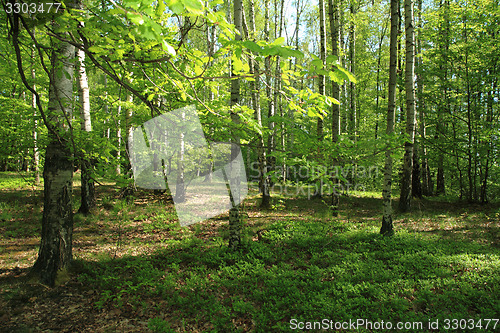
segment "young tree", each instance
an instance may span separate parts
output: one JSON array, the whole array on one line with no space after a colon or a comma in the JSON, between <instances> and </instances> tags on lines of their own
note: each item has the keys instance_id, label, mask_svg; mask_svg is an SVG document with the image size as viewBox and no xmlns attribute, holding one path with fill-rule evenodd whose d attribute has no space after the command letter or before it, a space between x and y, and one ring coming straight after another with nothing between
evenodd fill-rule
<instances>
[{"instance_id":1,"label":"young tree","mask_svg":"<svg viewBox=\"0 0 500 333\"><path fill-rule=\"evenodd\" d=\"M235 166L236 158L239 152L239 146L240 140L236 130L233 134L231 149L231 172L230 179L231 189L232 207L229 212L229 228L230 232L229 239L229 248L235 250L241 246L241 239L242 223L239 204L235 204L240 200L239 185L239 168ZM233 78L231 81L231 93L230 95L231 119L236 128L240 121L239 116L235 111L235 108L239 105L240 99L240 81L232 69L231 74ZM234 6L233 11L234 23L237 33L234 40L238 41L242 39L242 10L243 12L242 0L235 0L233 6Z\"/></svg>"},{"instance_id":2,"label":"young tree","mask_svg":"<svg viewBox=\"0 0 500 333\"><path fill-rule=\"evenodd\" d=\"M33 88L32 98L31 103L32 101L33 115L34 120L33 123L33 164L35 176L35 183L37 186L40 182L40 174L39 165L40 155L38 145L38 126L37 115L36 90L36 83L35 85L36 73L34 64L35 56L35 48L34 45L31 53L32 63L31 76L33 83L32 90ZM32 34L35 35L35 30L34 28Z\"/></svg>"},{"instance_id":3,"label":"young tree","mask_svg":"<svg viewBox=\"0 0 500 333\"><path fill-rule=\"evenodd\" d=\"M389 73L388 96L388 101L387 122L386 133L389 137L394 133L396 88L397 76L397 42L399 23L398 6L399 8L399 0L391 0L390 4L391 8L391 20L390 43L390 62ZM392 162L391 151L388 147L385 153L384 181L382 195L383 193L383 218L380 233L386 235L393 235L392 207L391 203L392 189Z\"/></svg>"},{"instance_id":4,"label":"young tree","mask_svg":"<svg viewBox=\"0 0 500 333\"><path fill-rule=\"evenodd\" d=\"M356 52L355 54L356 42L356 35L355 14L356 16L355 0L350 0L349 6L350 14L350 23L348 36L349 40L349 52L350 70L353 75L355 74L355 67L356 63L355 60ZM356 92L355 83L351 81L349 84L349 123L348 127L350 136L352 140L356 140L357 124L356 96Z\"/></svg>"},{"instance_id":5,"label":"young tree","mask_svg":"<svg viewBox=\"0 0 500 333\"><path fill-rule=\"evenodd\" d=\"M88 79L85 64L85 52L78 48L77 53L78 81L79 97L81 112L81 125L82 131L89 133L92 131L92 127L90 111L90 101ZM89 158L85 156L86 152L83 152L81 158L80 164L81 168L81 205L78 211L86 215L90 213L96 206L95 189L94 181L92 175L93 166Z\"/></svg>"},{"instance_id":6,"label":"young tree","mask_svg":"<svg viewBox=\"0 0 500 333\"><path fill-rule=\"evenodd\" d=\"M413 0L405 0L405 20L406 42L406 54L405 77L406 105L406 132L408 139L405 143L405 151L403 169L403 173L401 185L401 191L399 204L399 208L403 213L410 210L412 190L413 153L415 130L415 85L414 66L415 44L414 32L413 13Z\"/></svg>"},{"instance_id":7,"label":"young tree","mask_svg":"<svg viewBox=\"0 0 500 333\"><path fill-rule=\"evenodd\" d=\"M422 47L422 30L423 26L422 19L422 0L417 0L418 8L418 33L416 43L417 48L416 52L419 56L416 62L417 72L416 70L417 97L418 102L416 106L419 119L418 123L420 140L419 151L421 159L421 172L420 174L422 195L427 196L432 195L432 190L430 170L427 157L425 117L424 95L424 81L422 76L423 72Z\"/></svg>"},{"instance_id":8,"label":"young tree","mask_svg":"<svg viewBox=\"0 0 500 333\"><path fill-rule=\"evenodd\" d=\"M266 153L264 147L264 139L263 132L258 133L257 142L258 165L259 171L259 183L262 196L261 208L267 209L270 208L270 204L271 198L269 188L268 177L265 176L265 171L267 168ZM260 128L262 126L262 114L260 104L260 76L255 76L255 80L250 82L252 93L252 105L255 112L257 122ZM255 40L256 29L255 24L255 9L254 0L249 0L249 16L250 26L249 37L253 40ZM250 57L250 74L256 74L259 70L259 63L252 57Z\"/></svg>"},{"instance_id":9,"label":"young tree","mask_svg":"<svg viewBox=\"0 0 500 333\"><path fill-rule=\"evenodd\" d=\"M266 57L265 60L266 82L266 92L268 111L268 118L274 117L275 113L275 107L273 94L272 89L272 80L271 82L272 75L271 62L270 57ZM267 167L267 172L274 170L275 166L275 158L273 154L275 147L275 124L274 120L269 120L268 125L269 130L268 143ZM269 0L265 0L264 5L265 6L264 13L264 33L265 41L268 42L270 41L270 17L269 6L270 8ZM269 180L269 183L272 187L272 181Z\"/></svg>"},{"instance_id":10,"label":"young tree","mask_svg":"<svg viewBox=\"0 0 500 333\"><path fill-rule=\"evenodd\" d=\"M320 36L319 40L320 44L320 58L324 66L325 65L326 59L326 40L325 17L325 7L324 0L319 0L319 15L320 31L319 29ZM319 74L318 90L319 94L326 96L326 80L325 75ZM318 140L323 140L323 119L319 116L317 123L317 132ZM319 192L321 195L321 188Z\"/></svg>"},{"instance_id":11,"label":"young tree","mask_svg":"<svg viewBox=\"0 0 500 333\"><path fill-rule=\"evenodd\" d=\"M339 0L328 0L329 6L329 15L332 49L332 55L338 58L339 56L339 37L340 33L339 30L340 26L339 21ZM332 141L334 144L338 143L340 135L340 105L332 102ZM332 183L338 188L333 188L331 208L334 216L338 215L339 200L340 196L338 192L339 179L332 179ZM332 97L339 101L340 101L340 85L332 79ZM333 168L338 167L338 159L334 157Z\"/></svg>"}]
</instances>

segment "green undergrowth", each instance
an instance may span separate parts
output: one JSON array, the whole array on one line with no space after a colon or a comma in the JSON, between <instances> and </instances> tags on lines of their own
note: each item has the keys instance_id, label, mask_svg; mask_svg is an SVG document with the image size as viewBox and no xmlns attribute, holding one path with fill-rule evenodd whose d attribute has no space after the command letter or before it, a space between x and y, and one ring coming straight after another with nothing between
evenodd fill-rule
<instances>
[{"instance_id":1,"label":"green undergrowth","mask_svg":"<svg viewBox=\"0 0 500 333\"><path fill-rule=\"evenodd\" d=\"M91 216L76 214L74 218L73 252L76 259L71 274L85 288L95 290L93 303L98 313L110 313L117 309L133 318L139 316L153 332L290 332L293 323L323 321L346 322L364 319L373 322L422 322L422 328L408 328L407 332L427 331L428 323L440 320L439 332L465 331L445 329L445 319L475 320L474 332L494 332L500 329L491 322L486 330L485 320L500 318L500 288L499 205L480 206L432 199L414 200L411 214L394 214L395 236L380 237L381 199L376 193L341 198L339 216L333 217L328 207L329 198L309 200L305 198L274 194L271 208L265 212L259 209L258 193L251 192L244 205L244 244L238 252L228 250L228 214L186 227L180 227L171 198L168 194L140 191L124 199L115 185L98 186L98 206ZM25 184L18 189L19 175L10 188L1 190L0 211L0 257L5 272L21 267L28 268L33 264L39 242L42 207L42 192ZM344 332L372 332L370 328L349 326ZM75 211L79 205L75 194ZM483 329L477 326L481 318Z\"/></svg>"},{"instance_id":2,"label":"green undergrowth","mask_svg":"<svg viewBox=\"0 0 500 333\"><path fill-rule=\"evenodd\" d=\"M208 244L192 236L150 256L130 257L88 264L93 272L80 275L83 282L98 286L102 296L95 306L102 308L130 306L151 309L156 315L149 321L149 327L156 332L184 331L191 327L205 327L206 331L221 332L253 330L257 332L290 331L290 321L294 319L300 322L319 321L326 318L334 321L346 321L364 318L372 321L421 322L428 326L429 320L499 318L500 295L500 255L497 249L474 243L442 239L438 236L401 231L389 239L377 234L373 226L354 229L341 222L312 219L300 221L286 219L273 224L262 234L259 241L248 241L240 251L234 252L214 240ZM358 326L357 332L369 331Z\"/></svg>"}]
</instances>

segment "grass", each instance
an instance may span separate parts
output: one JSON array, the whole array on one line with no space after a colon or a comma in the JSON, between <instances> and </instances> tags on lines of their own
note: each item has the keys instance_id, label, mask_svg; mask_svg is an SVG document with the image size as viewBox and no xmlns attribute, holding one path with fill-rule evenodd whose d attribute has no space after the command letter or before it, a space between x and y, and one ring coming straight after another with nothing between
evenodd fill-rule
<instances>
[{"instance_id":1,"label":"grass","mask_svg":"<svg viewBox=\"0 0 500 333\"><path fill-rule=\"evenodd\" d=\"M334 323L365 319L372 322L412 322L408 332L428 331L429 322L439 320L439 327L431 331L446 332L446 319L474 320L474 332L496 332L500 326L484 320L500 318L500 288L499 205L473 206L435 200L415 200L412 214L395 215L396 236L389 238L379 236L381 199L376 193L341 198L340 216L334 219L322 201L280 196L273 201L273 209L263 212L257 208L257 193L251 192L245 203L246 217L243 250L231 253L227 248L227 214L184 228L179 226L170 196L141 191L131 200L119 199L113 186L99 186L99 209L92 217L75 216L74 261L71 282L50 290L19 282L28 267L33 264L39 239L41 189L30 190L18 184L15 190L1 189L0 216L4 216L0 226L0 325L13 332L53 330L111 332L119 331L186 332L289 332L293 324L302 323L313 332L315 323L327 318ZM368 325L343 330L350 332L370 332L376 330ZM483 327L476 326L480 319Z\"/></svg>"}]
</instances>

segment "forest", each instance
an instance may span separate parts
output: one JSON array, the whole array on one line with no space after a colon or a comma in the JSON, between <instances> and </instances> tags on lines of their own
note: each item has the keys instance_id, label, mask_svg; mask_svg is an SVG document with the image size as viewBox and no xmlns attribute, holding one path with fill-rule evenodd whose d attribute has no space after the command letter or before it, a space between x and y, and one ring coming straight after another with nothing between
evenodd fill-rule
<instances>
[{"instance_id":1,"label":"forest","mask_svg":"<svg viewBox=\"0 0 500 333\"><path fill-rule=\"evenodd\" d=\"M288 332L292 331L391 332L498 332L500 328L500 72L500 4L498 0L232 0L62 0L56 3L43 0L0 0L0 139L0 332Z\"/></svg>"}]
</instances>

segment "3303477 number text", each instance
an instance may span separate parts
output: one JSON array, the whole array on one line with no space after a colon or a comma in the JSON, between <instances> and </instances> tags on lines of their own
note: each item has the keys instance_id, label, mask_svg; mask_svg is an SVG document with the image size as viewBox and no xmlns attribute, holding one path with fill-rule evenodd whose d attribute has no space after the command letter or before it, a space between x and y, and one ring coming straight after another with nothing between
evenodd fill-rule
<instances>
[{"instance_id":1,"label":"3303477 number text","mask_svg":"<svg viewBox=\"0 0 500 333\"><path fill-rule=\"evenodd\" d=\"M24 3L14 2L16 3L6 2L4 9L7 14L31 14L42 13L57 12L62 4L60 3L38 3L40 4L34 3Z\"/></svg>"}]
</instances>

